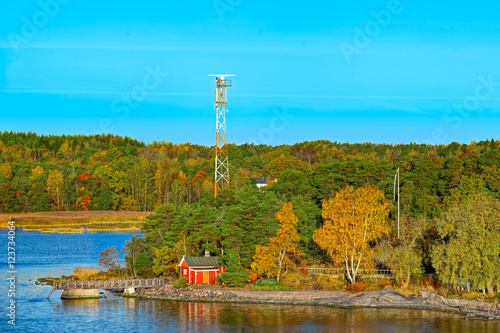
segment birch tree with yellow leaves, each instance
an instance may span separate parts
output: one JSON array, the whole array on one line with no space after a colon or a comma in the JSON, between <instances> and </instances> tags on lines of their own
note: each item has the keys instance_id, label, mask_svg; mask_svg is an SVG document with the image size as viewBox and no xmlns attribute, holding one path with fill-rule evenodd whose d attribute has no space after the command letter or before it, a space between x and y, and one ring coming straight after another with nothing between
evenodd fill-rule
<instances>
[{"instance_id":1,"label":"birch tree with yellow leaves","mask_svg":"<svg viewBox=\"0 0 500 333\"><path fill-rule=\"evenodd\" d=\"M64 175L62 171L58 170L52 170L49 174L47 182L47 189L49 194L57 205L57 210L61 210L63 206L64 188Z\"/></svg>"},{"instance_id":2,"label":"birch tree with yellow leaves","mask_svg":"<svg viewBox=\"0 0 500 333\"><path fill-rule=\"evenodd\" d=\"M251 268L258 273L267 273L273 276L279 281L283 270L287 264L291 264L291 261L287 255L287 253L296 252L300 239L296 228L298 220L293 211L291 203L287 204L285 203L276 215L280 225L276 236L271 238L269 244L266 246L257 245Z\"/></svg>"},{"instance_id":3,"label":"birch tree with yellow leaves","mask_svg":"<svg viewBox=\"0 0 500 333\"><path fill-rule=\"evenodd\" d=\"M385 200L383 193L375 187L369 186L364 186L355 190L350 186L346 186L332 199L326 200L323 204L322 215L324 219L324 225L314 233L313 239L321 248L325 250L337 266L345 268L350 283L355 283L360 268L373 267L373 260L374 250L369 244L379 239L390 231L387 221L389 210L389 205Z\"/></svg>"}]
</instances>

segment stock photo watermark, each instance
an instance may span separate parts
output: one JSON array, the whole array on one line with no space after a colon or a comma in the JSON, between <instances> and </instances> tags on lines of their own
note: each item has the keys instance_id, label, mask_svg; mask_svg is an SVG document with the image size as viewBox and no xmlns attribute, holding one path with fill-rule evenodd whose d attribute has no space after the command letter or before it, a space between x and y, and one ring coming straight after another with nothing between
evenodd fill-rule
<instances>
[{"instance_id":1,"label":"stock photo watermark","mask_svg":"<svg viewBox=\"0 0 500 333\"><path fill-rule=\"evenodd\" d=\"M267 126L260 129L256 136L250 136L247 138L247 142L257 144L255 145L263 144L270 145L272 144L276 134L283 132L293 119L295 119L295 115L287 112L286 108L274 108L272 112L273 112L274 116L270 120Z\"/></svg>"},{"instance_id":2,"label":"stock photo watermark","mask_svg":"<svg viewBox=\"0 0 500 333\"><path fill-rule=\"evenodd\" d=\"M476 79L479 81L474 90L474 94L466 97L459 103L455 104L452 109L447 111L443 116L444 123L451 124L451 129L455 131L460 129L464 120L468 119L471 115L471 112L481 112L485 111L481 107L481 103L487 100L493 96L500 85L500 82L493 81L493 75L491 74L486 77L480 76ZM439 127L434 129L431 134L431 138L423 141L424 143L437 144L445 142L448 136L443 128Z\"/></svg>"},{"instance_id":3,"label":"stock photo watermark","mask_svg":"<svg viewBox=\"0 0 500 333\"><path fill-rule=\"evenodd\" d=\"M355 54L360 54L362 50L369 46L374 38L375 38L381 33L382 29L390 25L393 21L394 17L402 13L404 8L400 0L389 0L386 6L386 8L378 11L373 10L370 12L371 20L365 23L363 27L359 27L357 26L353 28L355 35L351 43L341 42L339 45L341 51L348 65L352 62L352 56Z\"/></svg>"},{"instance_id":4,"label":"stock photo watermark","mask_svg":"<svg viewBox=\"0 0 500 333\"><path fill-rule=\"evenodd\" d=\"M16 317L16 289L17 281L16 258L16 229L14 221L8 221L8 230L7 235L8 239L7 250L7 272L8 289L7 296L9 301L8 303L7 310L8 324L15 325Z\"/></svg>"},{"instance_id":5,"label":"stock photo watermark","mask_svg":"<svg viewBox=\"0 0 500 333\"><path fill-rule=\"evenodd\" d=\"M235 8L243 3L243 0L214 0L213 2L213 6L219 17L220 21L224 21L224 16L226 12L232 12Z\"/></svg>"},{"instance_id":6,"label":"stock photo watermark","mask_svg":"<svg viewBox=\"0 0 500 333\"><path fill-rule=\"evenodd\" d=\"M24 16L21 18L22 24L19 34L11 32L7 36L11 46L17 53L20 47L27 45L29 41L36 37L43 28L49 24L50 20L58 15L62 7L70 2L70 0L40 0L38 2L39 10L29 17Z\"/></svg>"},{"instance_id":7,"label":"stock photo watermark","mask_svg":"<svg viewBox=\"0 0 500 333\"><path fill-rule=\"evenodd\" d=\"M143 78L141 84L135 86L127 93L123 94L118 98L114 100L111 106L111 111L117 114L119 120L123 121L129 116L131 111L137 108L139 104L145 101L150 93L159 87L159 86L169 74L161 70L159 64L154 69L147 65L145 69L146 74ZM114 121L109 118L102 118L99 123L99 127L91 131L83 131L86 136L92 133L111 133L115 128Z\"/></svg>"}]
</instances>

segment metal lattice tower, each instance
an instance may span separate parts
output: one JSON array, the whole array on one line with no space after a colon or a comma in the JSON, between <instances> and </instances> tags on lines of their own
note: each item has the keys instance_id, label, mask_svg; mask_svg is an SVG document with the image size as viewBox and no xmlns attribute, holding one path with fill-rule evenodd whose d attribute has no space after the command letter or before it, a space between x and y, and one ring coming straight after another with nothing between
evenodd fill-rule
<instances>
[{"instance_id":1,"label":"metal lattice tower","mask_svg":"<svg viewBox=\"0 0 500 333\"><path fill-rule=\"evenodd\" d=\"M236 76L231 74L225 74L223 75L208 75L216 77L215 106L216 116L216 134L215 157L215 177L214 192L215 198L221 190L229 188L229 169L227 143L226 120L226 111L227 100L226 87L231 87L231 80L226 80L225 77L230 76Z\"/></svg>"}]
</instances>

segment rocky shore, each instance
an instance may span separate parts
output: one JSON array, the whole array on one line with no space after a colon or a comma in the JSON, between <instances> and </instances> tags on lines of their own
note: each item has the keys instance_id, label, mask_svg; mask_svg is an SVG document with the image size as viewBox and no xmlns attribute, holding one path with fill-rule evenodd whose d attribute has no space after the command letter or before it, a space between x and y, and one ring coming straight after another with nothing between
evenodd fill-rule
<instances>
[{"instance_id":1,"label":"rocky shore","mask_svg":"<svg viewBox=\"0 0 500 333\"><path fill-rule=\"evenodd\" d=\"M423 289L417 294L406 294L390 289L374 292L361 292L355 293L327 291L265 291L241 290L211 287L197 288L174 288L171 284L152 289L139 290L136 297L144 299L152 299L205 302L227 302L252 303L314 305L351 308L356 307L401 308L436 310L462 313L468 318L473 318L495 320L500 320L500 304L478 300L456 299L451 299L440 296L427 289Z\"/></svg>"}]
</instances>

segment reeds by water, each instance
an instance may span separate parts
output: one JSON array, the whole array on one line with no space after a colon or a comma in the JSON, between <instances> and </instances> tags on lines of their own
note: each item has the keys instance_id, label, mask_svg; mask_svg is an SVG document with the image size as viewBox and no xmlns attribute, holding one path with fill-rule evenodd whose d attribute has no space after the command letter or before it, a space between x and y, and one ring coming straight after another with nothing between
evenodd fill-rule
<instances>
[{"instance_id":1,"label":"reeds by water","mask_svg":"<svg viewBox=\"0 0 500 333\"><path fill-rule=\"evenodd\" d=\"M85 280L89 278L89 277L97 274L101 271L98 268L94 267L75 267L73 271L73 275L72 276L80 280Z\"/></svg>"},{"instance_id":2,"label":"reeds by water","mask_svg":"<svg viewBox=\"0 0 500 333\"><path fill-rule=\"evenodd\" d=\"M140 230L141 225L145 218L151 212L135 212L113 211L64 211L62 212L45 212L23 213L0 214L0 229L6 229L8 226L7 222L11 219L15 221L17 228L22 228L27 231L36 231L54 233L80 233L85 232L120 231L133 231Z\"/></svg>"}]
</instances>

